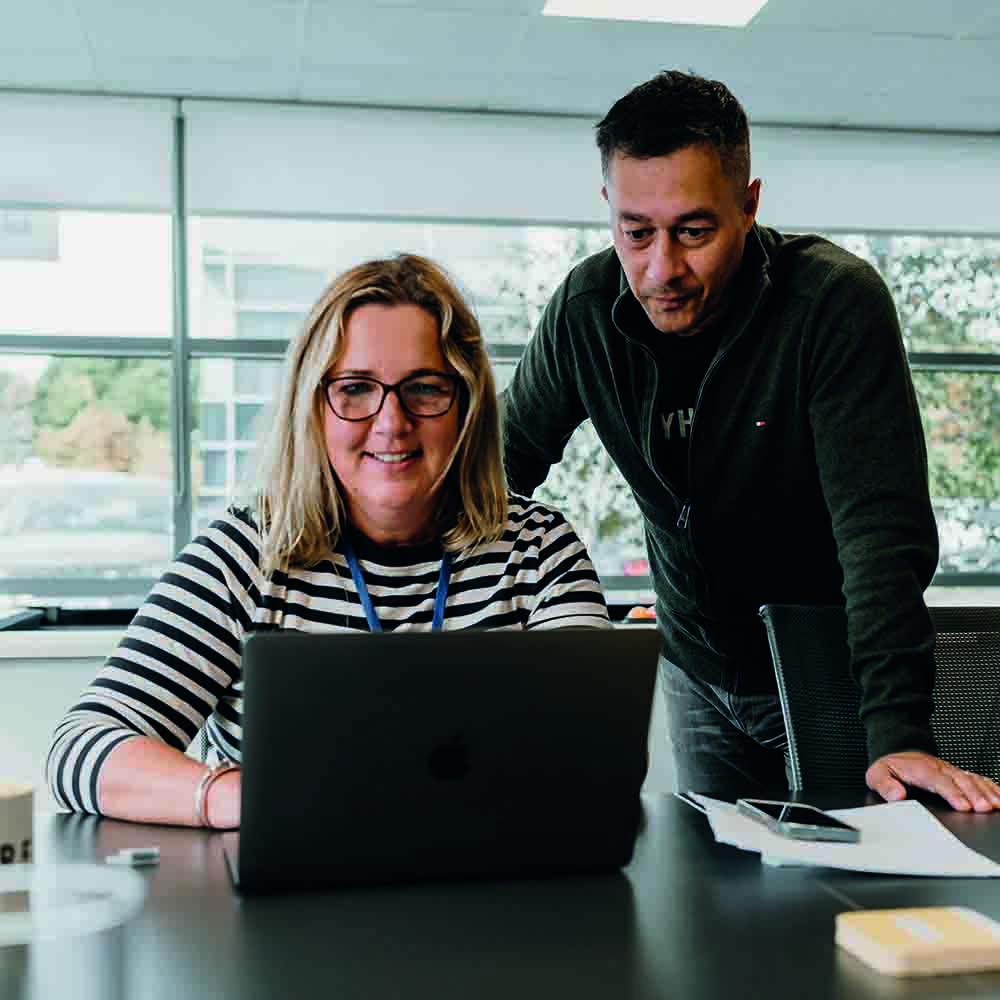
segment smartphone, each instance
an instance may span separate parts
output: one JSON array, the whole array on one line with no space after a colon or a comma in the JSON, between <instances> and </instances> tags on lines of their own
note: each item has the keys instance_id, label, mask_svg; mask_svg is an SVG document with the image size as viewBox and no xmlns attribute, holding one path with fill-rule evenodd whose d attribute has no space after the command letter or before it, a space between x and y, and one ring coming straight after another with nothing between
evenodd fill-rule
<instances>
[{"instance_id":1,"label":"smartphone","mask_svg":"<svg viewBox=\"0 0 1000 1000\"><path fill-rule=\"evenodd\" d=\"M742 798L737 800L737 807L741 813L763 823L774 832L793 839L856 842L860 841L860 830L813 806L792 802Z\"/></svg>"}]
</instances>

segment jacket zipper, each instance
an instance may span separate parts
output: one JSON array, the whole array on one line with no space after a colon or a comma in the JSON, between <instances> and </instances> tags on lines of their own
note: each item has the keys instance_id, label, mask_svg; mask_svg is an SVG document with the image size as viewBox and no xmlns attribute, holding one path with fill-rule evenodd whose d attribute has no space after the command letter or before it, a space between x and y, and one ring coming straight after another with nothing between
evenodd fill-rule
<instances>
[{"instance_id":1,"label":"jacket zipper","mask_svg":"<svg viewBox=\"0 0 1000 1000\"><path fill-rule=\"evenodd\" d=\"M714 357L700 385L696 398L688 447L687 463L688 469L688 492L691 488L692 454L693 435L696 419L704 388L709 378L724 356L750 323L755 315L766 290L766 280L759 292L740 329L723 351ZM665 481L656 466L654 454L651 450L651 470L669 495L682 504L677 523L679 529L686 530L690 519L691 505L690 497L683 500ZM654 375L653 404L651 411L647 439L651 444L654 433L653 425L655 421L655 403L659 388L659 368L655 354L651 348L621 331L627 340L631 341L647 355L652 363ZM641 455L644 454L643 443L641 439L635 442ZM619 410L624 409L619 392Z\"/></svg>"},{"instance_id":2,"label":"jacket zipper","mask_svg":"<svg viewBox=\"0 0 1000 1000\"><path fill-rule=\"evenodd\" d=\"M758 292L757 297L739 329L724 348L714 356L701 382L696 397L688 443L687 458L687 474L688 492L691 492L692 480L693 435L698 424L697 415L705 387L713 373L737 340L741 337L756 315L768 284L764 282ZM689 497L684 503L677 524L679 528L686 529L690 517L691 501Z\"/></svg>"},{"instance_id":3,"label":"jacket zipper","mask_svg":"<svg viewBox=\"0 0 1000 1000\"><path fill-rule=\"evenodd\" d=\"M647 440L651 445L654 432L653 427L656 415L655 404L659 390L659 370L655 354L651 348L623 333L623 335L644 353L648 356L652 367L654 383L652 395L653 403L650 409L650 415ZM676 500L680 501L679 497L664 479L656 466L654 451L651 447L649 467L666 492ZM626 428L639 454L645 459L643 433L641 421L638 430L638 437L632 433L631 428L626 421ZM624 413L624 407L619 393L618 405L620 411Z\"/></svg>"}]
</instances>

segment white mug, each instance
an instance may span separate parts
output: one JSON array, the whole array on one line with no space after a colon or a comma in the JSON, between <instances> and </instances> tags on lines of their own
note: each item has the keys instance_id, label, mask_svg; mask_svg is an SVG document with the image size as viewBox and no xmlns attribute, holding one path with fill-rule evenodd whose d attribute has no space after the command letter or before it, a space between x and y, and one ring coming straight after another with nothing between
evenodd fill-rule
<instances>
[{"instance_id":1,"label":"white mug","mask_svg":"<svg viewBox=\"0 0 1000 1000\"><path fill-rule=\"evenodd\" d=\"M33 791L31 785L0 781L0 865L19 863L30 863L32 859L33 818Z\"/></svg>"}]
</instances>

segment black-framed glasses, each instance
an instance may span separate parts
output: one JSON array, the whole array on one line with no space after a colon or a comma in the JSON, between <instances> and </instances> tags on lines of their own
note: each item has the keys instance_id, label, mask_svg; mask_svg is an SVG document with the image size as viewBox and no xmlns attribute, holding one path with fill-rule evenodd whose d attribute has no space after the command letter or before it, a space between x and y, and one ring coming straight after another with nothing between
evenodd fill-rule
<instances>
[{"instance_id":1,"label":"black-framed glasses","mask_svg":"<svg viewBox=\"0 0 1000 1000\"><path fill-rule=\"evenodd\" d=\"M393 384L387 384L373 378L364 376L343 376L326 378L321 382L328 402L334 414L345 421L360 421L372 418L380 412L388 393L395 392L404 411L412 417L429 418L442 416L449 411L457 397L461 380L458 375L448 373L426 372L411 375Z\"/></svg>"}]
</instances>

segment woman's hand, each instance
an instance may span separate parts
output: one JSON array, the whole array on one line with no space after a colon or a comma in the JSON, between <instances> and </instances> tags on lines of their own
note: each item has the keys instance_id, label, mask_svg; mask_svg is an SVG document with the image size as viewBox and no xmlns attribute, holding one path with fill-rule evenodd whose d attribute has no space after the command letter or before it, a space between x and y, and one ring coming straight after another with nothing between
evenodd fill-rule
<instances>
[{"instance_id":1,"label":"woman's hand","mask_svg":"<svg viewBox=\"0 0 1000 1000\"><path fill-rule=\"evenodd\" d=\"M166 824L182 826L198 826L195 797L206 768L205 764L153 738L139 735L116 746L101 767L98 782L98 800L101 813L106 816L138 822ZM210 824L221 829L237 828L240 821L240 772L235 770L217 776L209 788L205 808Z\"/></svg>"}]
</instances>

